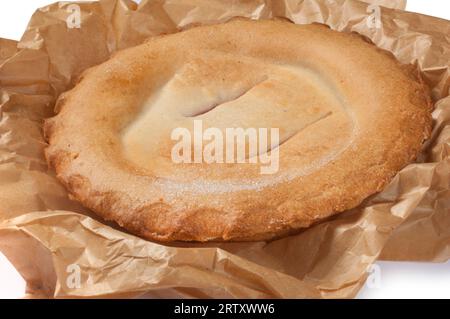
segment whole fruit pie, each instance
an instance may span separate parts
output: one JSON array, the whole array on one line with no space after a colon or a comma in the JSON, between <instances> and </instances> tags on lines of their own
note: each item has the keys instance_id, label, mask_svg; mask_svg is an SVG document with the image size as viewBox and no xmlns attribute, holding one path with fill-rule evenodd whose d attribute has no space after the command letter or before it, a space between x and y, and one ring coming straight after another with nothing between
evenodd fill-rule
<instances>
[{"instance_id":1,"label":"whole fruit pie","mask_svg":"<svg viewBox=\"0 0 450 319\"><path fill-rule=\"evenodd\" d=\"M107 62L87 70L78 84L59 99L60 113L45 122L45 134L49 143L45 153L49 163L55 168L57 176L74 198L106 220L113 220L130 232L148 239L162 241L245 241L268 240L295 233L340 212L356 207L365 199L383 189L399 171L416 158L431 130L431 103L427 89L412 66L402 65L389 53L378 48L359 35L334 31L322 25L297 25L286 21L234 19L224 24L196 27L174 34L155 37L141 45L119 52ZM233 146L232 129L246 136Z\"/></svg>"}]
</instances>

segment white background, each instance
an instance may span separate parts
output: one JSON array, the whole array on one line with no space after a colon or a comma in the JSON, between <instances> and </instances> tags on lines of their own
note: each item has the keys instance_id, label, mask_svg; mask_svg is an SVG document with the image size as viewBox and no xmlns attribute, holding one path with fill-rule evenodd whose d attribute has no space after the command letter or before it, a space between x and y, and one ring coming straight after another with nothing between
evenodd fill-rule
<instances>
[{"instance_id":1,"label":"white background","mask_svg":"<svg viewBox=\"0 0 450 319\"><path fill-rule=\"evenodd\" d=\"M450 262L442 264L399 263L385 262L378 262L380 273L380 280L376 282L375 286L370 287L366 286L359 295L360 298L450 298ZM52 3L52 0L11 0L7 1L0 1L0 37L19 40L31 16L36 8ZM0 252L0 298L17 298L23 296L25 285L23 279ZM408 0L407 10L443 18L450 20L450 0Z\"/></svg>"}]
</instances>

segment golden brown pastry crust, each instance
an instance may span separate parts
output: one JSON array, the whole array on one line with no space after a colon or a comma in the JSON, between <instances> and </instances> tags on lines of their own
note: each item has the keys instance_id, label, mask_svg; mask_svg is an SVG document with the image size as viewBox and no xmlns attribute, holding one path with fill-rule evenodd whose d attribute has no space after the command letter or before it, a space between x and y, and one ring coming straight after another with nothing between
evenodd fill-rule
<instances>
[{"instance_id":1,"label":"golden brown pastry crust","mask_svg":"<svg viewBox=\"0 0 450 319\"><path fill-rule=\"evenodd\" d=\"M415 159L431 130L431 102L425 86L409 67L400 65L391 54L377 48L357 35L336 32L320 25L299 25L278 21L253 21L238 19L224 24L194 28L175 34L155 38L142 45L119 52L112 59L87 71L78 85L59 99L59 115L46 121L44 130L49 143L46 154L49 163L55 168L58 178L75 198L107 220L113 220L131 232L149 239L163 241L240 241L269 240L309 226L332 215L355 207L370 195L382 190L398 171ZM290 135L280 148L280 171L275 175L259 176L257 167L239 165L175 164L170 162L170 138L165 135L169 128L188 123L198 117L213 126L224 127L236 122L261 127L280 125L281 135ZM220 94L229 95L231 102L202 115L192 116L202 103L210 103ZM142 156L126 149L135 142ZM148 137L149 147L138 144ZM243 98L236 98L241 89L245 93ZM147 135L138 133L143 124ZM134 125L139 117L144 123Z\"/></svg>"}]
</instances>

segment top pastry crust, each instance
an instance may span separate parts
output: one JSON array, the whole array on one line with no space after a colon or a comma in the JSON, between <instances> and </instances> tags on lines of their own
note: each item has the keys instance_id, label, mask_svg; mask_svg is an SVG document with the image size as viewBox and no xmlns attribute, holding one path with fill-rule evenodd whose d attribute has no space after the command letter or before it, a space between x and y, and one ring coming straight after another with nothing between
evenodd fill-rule
<instances>
[{"instance_id":1,"label":"top pastry crust","mask_svg":"<svg viewBox=\"0 0 450 319\"><path fill-rule=\"evenodd\" d=\"M377 48L360 36L333 31L322 25L297 25L283 21L238 19L224 24L198 27L174 34L153 38L144 44L119 52L107 62L87 70L78 85L59 99L59 115L46 121L44 129L49 142L46 155L61 181L75 198L107 220L113 220L131 232L149 239L163 241L242 241L267 240L289 234L335 214L357 206L369 196L383 189L398 171L415 159L431 130L431 104L427 90L412 69L397 62L391 54ZM261 164L174 163L170 153L176 142L170 138L174 128L184 127L192 131L194 120L201 120L204 128L279 128L279 171L273 174L261 174Z\"/></svg>"}]
</instances>

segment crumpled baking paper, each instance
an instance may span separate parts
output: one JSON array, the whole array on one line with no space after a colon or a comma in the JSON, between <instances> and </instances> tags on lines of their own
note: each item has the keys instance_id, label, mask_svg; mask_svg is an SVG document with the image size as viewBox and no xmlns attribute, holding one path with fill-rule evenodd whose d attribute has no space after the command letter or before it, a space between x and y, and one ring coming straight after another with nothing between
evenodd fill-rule
<instances>
[{"instance_id":1,"label":"crumpled baking paper","mask_svg":"<svg viewBox=\"0 0 450 319\"><path fill-rule=\"evenodd\" d=\"M384 5L379 6L352 0L147 0L138 5L128 0L106 0L92 3L58 3L36 10L20 42L0 39L0 249L10 260L26 280L28 297L129 297L350 298L355 296L365 281L371 266L377 259L415 261L442 262L450 259L450 99L449 95L450 25L449 21L402 11L406 1L365 1ZM141 43L151 36L176 32L190 25L223 22L235 16L246 16L254 19L284 17L298 24L319 22L341 31L357 32L370 39L378 46L394 53L401 62L417 64L431 89L436 105L433 115L435 122L432 139L426 144L418 162L403 169L383 192L368 199L361 206L308 229L297 235L270 242L187 244L162 245L128 234L114 224L106 224L69 197L45 162L42 152L46 145L41 128L43 119L52 116L57 96L71 88L84 70L108 59L115 51Z\"/></svg>"}]
</instances>

